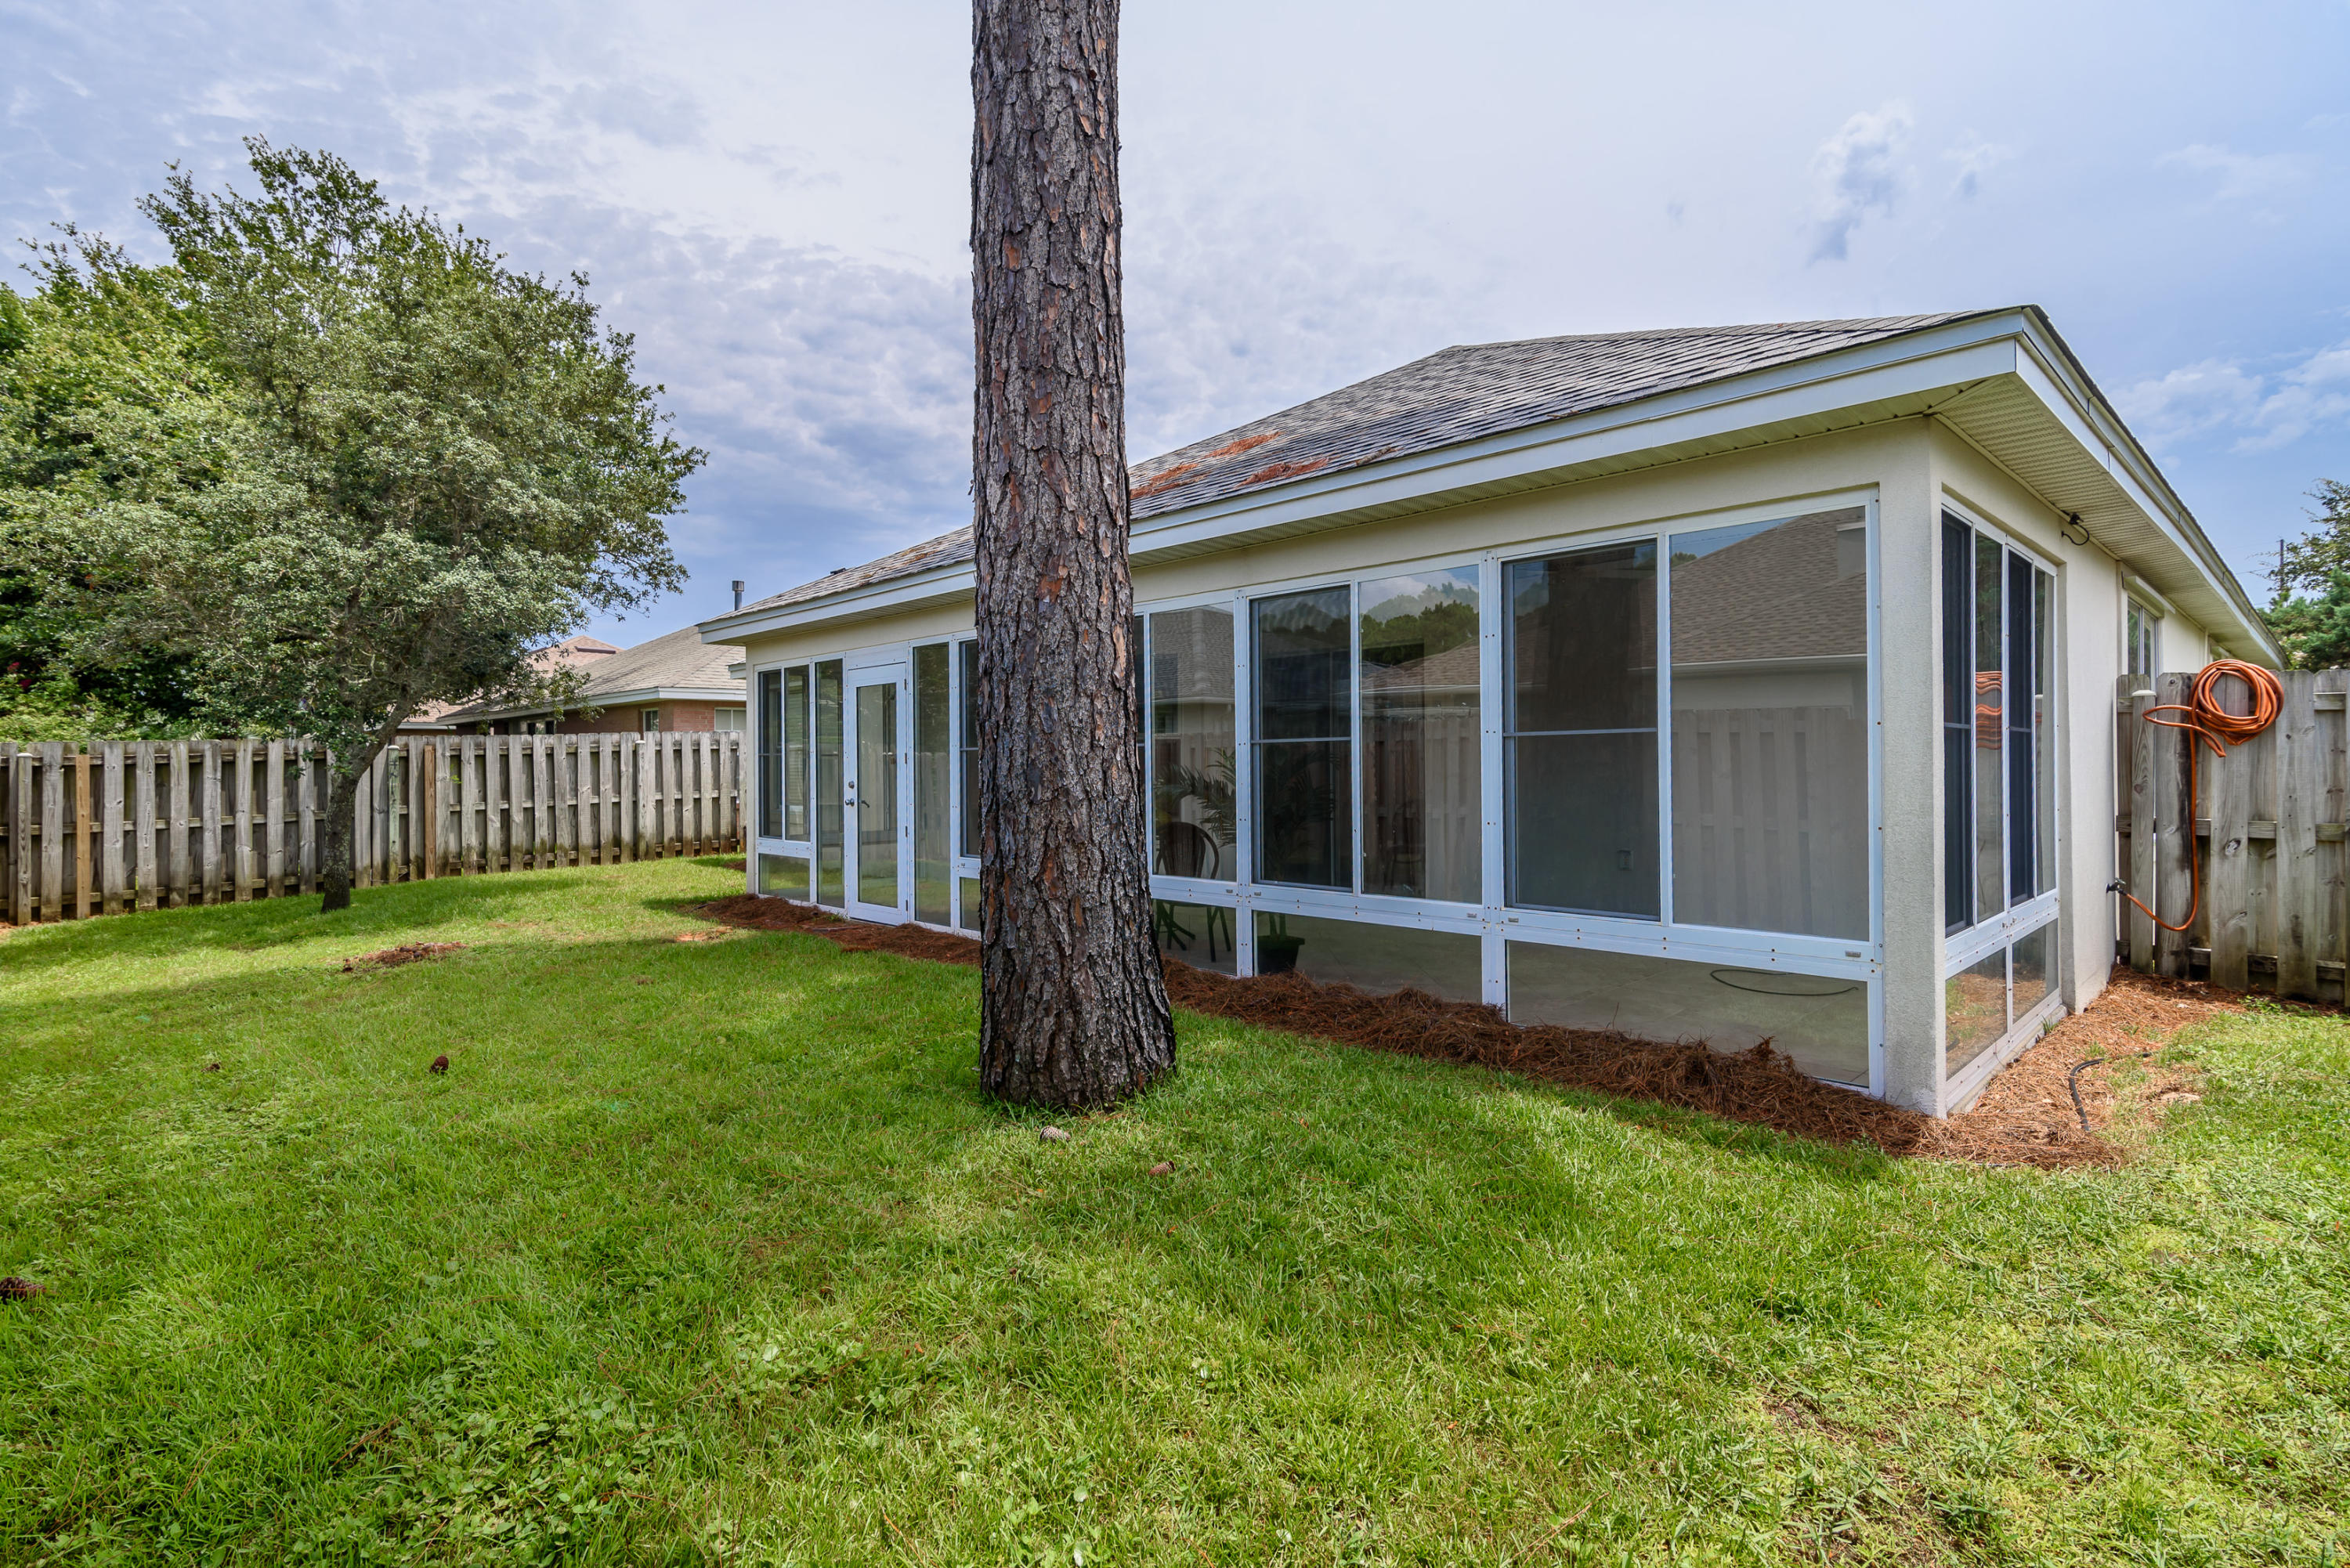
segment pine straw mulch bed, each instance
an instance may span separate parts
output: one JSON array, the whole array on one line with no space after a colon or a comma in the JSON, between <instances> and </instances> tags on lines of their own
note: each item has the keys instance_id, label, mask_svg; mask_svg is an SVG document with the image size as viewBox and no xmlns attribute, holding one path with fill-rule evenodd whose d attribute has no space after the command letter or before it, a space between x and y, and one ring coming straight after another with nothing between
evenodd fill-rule
<instances>
[{"instance_id":1,"label":"pine straw mulch bed","mask_svg":"<svg viewBox=\"0 0 2350 1568\"><path fill-rule=\"evenodd\" d=\"M1165 970L1171 1002L1190 1011L1368 1048L1517 1073L1575 1088L1693 1110L1836 1144L1869 1143L1889 1154L2046 1168L2118 1164L2125 1147L2078 1125L2064 1082L2074 1064L2085 1059L2116 1057L2160 1044L2180 1027L2240 1008L2241 998L2204 986L2155 979L2118 967L2106 992L2084 1013L2068 1018L1997 1075L1970 1110L1942 1121L1808 1077L1766 1043L1738 1053L1717 1052L1699 1042L1658 1044L1611 1032L1511 1023L1492 1006L1448 1002L1411 990L1376 997L1345 985L1317 984L1294 973L1237 980L1169 961ZM912 925L884 926L847 921L814 906L745 893L693 907L687 911L730 927L819 934L848 950L873 951L976 966L981 946L972 939ZM2103 1129L2122 1107L2105 1069L2082 1073L2080 1088L2093 1127ZM2178 1072L2157 1064L2133 1100L2155 1112L2189 1092Z\"/></svg>"}]
</instances>

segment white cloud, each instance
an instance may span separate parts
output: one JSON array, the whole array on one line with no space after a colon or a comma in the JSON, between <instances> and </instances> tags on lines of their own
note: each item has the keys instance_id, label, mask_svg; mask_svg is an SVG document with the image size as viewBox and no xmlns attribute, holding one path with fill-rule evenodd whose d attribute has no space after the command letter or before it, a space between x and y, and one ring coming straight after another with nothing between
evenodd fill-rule
<instances>
[{"instance_id":1,"label":"white cloud","mask_svg":"<svg viewBox=\"0 0 2350 1568\"><path fill-rule=\"evenodd\" d=\"M2158 165L2218 175L2214 198L2222 201L2256 200L2301 182L2309 171L2304 159L2287 153L2252 154L2234 152L2226 147L2198 143L2167 153L2158 160Z\"/></svg>"},{"instance_id":2,"label":"white cloud","mask_svg":"<svg viewBox=\"0 0 2350 1568\"><path fill-rule=\"evenodd\" d=\"M1890 214L1908 182L1908 171L1900 161L1912 122L1908 107L1897 99L1873 110L1856 112L1814 153L1811 163L1814 185L1814 240L1811 260L1846 260L1850 235L1871 212Z\"/></svg>"},{"instance_id":3,"label":"white cloud","mask_svg":"<svg viewBox=\"0 0 2350 1568\"><path fill-rule=\"evenodd\" d=\"M2263 372L2234 360L2205 360L2130 386L2116 398L2116 404L2139 435L2156 447L2169 447L2206 436L2233 437L2229 450L2243 455L2276 451L2321 428L2350 427L2350 341L2313 351L2293 361Z\"/></svg>"},{"instance_id":4,"label":"white cloud","mask_svg":"<svg viewBox=\"0 0 2350 1568\"><path fill-rule=\"evenodd\" d=\"M1971 200L1979 192L1981 176L1995 166L2015 157L2013 149L1987 141L1977 133L1970 130L1960 143L1944 151L1943 158L1956 166L1952 192L1960 199Z\"/></svg>"}]
</instances>

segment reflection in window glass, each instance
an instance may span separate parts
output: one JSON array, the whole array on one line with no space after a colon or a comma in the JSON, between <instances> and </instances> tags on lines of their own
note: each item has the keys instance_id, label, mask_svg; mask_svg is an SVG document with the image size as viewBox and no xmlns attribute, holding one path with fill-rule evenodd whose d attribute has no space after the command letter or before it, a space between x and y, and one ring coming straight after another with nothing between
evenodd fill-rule
<instances>
[{"instance_id":1,"label":"reflection in window glass","mask_svg":"<svg viewBox=\"0 0 2350 1568\"><path fill-rule=\"evenodd\" d=\"M1351 888L1349 657L1348 590L1340 587L1254 600L1254 660L1257 704L1257 877L1267 882Z\"/></svg>"},{"instance_id":2,"label":"reflection in window glass","mask_svg":"<svg viewBox=\"0 0 2350 1568\"><path fill-rule=\"evenodd\" d=\"M1948 513L1943 517L1941 564L1941 698L1943 786L1944 790L1943 857L1946 930L1957 930L1971 923L1973 900L1971 779L1974 713L1972 639L1972 530Z\"/></svg>"},{"instance_id":3,"label":"reflection in window glass","mask_svg":"<svg viewBox=\"0 0 2350 1568\"><path fill-rule=\"evenodd\" d=\"M779 897L805 902L809 897L809 860L805 857L762 855L757 857L758 882L756 891L763 896Z\"/></svg>"},{"instance_id":4,"label":"reflection in window glass","mask_svg":"<svg viewBox=\"0 0 2350 1568\"><path fill-rule=\"evenodd\" d=\"M1972 795L1975 806L1976 919L1985 918L2004 907L2005 874L2002 745L2004 719L2002 709L2003 552L1997 539L1978 532L1974 547L1975 702Z\"/></svg>"},{"instance_id":5,"label":"reflection in window glass","mask_svg":"<svg viewBox=\"0 0 2350 1568\"><path fill-rule=\"evenodd\" d=\"M785 824L783 837L805 843L809 837L810 749L809 741L809 671L806 666L793 667L785 672L784 717L785 752Z\"/></svg>"},{"instance_id":6,"label":"reflection in window glass","mask_svg":"<svg viewBox=\"0 0 2350 1568\"><path fill-rule=\"evenodd\" d=\"M961 772L960 784L961 803L958 846L961 856L976 858L980 854L977 703L978 644L973 640L959 644L958 748Z\"/></svg>"},{"instance_id":7,"label":"reflection in window glass","mask_svg":"<svg viewBox=\"0 0 2350 1568\"><path fill-rule=\"evenodd\" d=\"M1201 607L1156 614L1149 617L1149 704L1153 806L1152 869L1161 875L1231 881L1236 876L1236 711L1233 691L1233 617L1227 608Z\"/></svg>"},{"instance_id":8,"label":"reflection in window glass","mask_svg":"<svg viewBox=\"0 0 2350 1568\"><path fill-rule=\"evenodd\" d=\"M773 838L783 837L783 742L784 739L783 670L762 670L757 677L758 732L757 737L758 836Z\"/></svg>"},{"instance_id":9,"label":"reflection in window glass","mask_svg":"<svg viewBox=\"0 0 2350 1568\"><path fill-rule=\"evenodd\" d=\"M843 665L838 659L816 665L816 902L834 908L843 907L846 898L844 856L844 790Z\"/></svg>"},{"instance_id":10,"label":"reflection in window glass","mask_svg":"<svg viewBox=\"0 0 2350 1568\"><path fill-rule=\"evenodd\" d=\"M1656 682L1656 545L1641 540L1509 565L1505 738L1508 901L1514 906L1654 917L1660 913Z\"/></svg>"},{"instance_id":11,"label":"reflection in window glass","mask_svg":"<svg viewBox=\"0 0 2350 1568\"><path fill-rule=\"evenodd\" d=\"M1946 1075L1954 1075L2000 1040L2008 1027L2007 951L2002 949L1945 981Z\"/></svg>"},{"instance_id":12,"label":"reflection in window glass","mask_svg":"<svg viewBox=\"0 0 2350 1568\"><path fill-rule=\"evenodd\" d=\"M1478 1002L1482 996L1481 938L1468 933L1259 912L1256 916L1256 972L1263 974L1294 971L1319 983L1345 983L1375 994L1415 988L1450 1001Z\"/></svg>"},{"instance_id":13,"label":"reflection in window glass","mask_svg":"<svg viewBox=\"0 0 2350 1568\"><path fill-rule=\"evenodd\" d=\"M1238 974L1233 910L1228 908L1154 899L1153 910L1154 940L1161 954L1201 970L1230 975Z\"/></svg>"},{"instance_id":14,"label":"reflection in window glass","mask_svg":"<svg viewBox=\"0 0 2350 1568\"><path fill-rule=\"evenodd\" d=\"M2055 889L2055 777L2058 766L2053 746L2053 639L2051 619L2054 578L2048 572L2034 570L2033 576L2034 688L2033 711L2033 743L2039 763L2037 770L2038 796L2033 809L2036 826L2033 836L2037 851L2033 886L2038 893Z\"/></svg>"},{"instance_id":15,"label":"reflection in window glass","mask_svg":"<svg viewBox=\"0 0 2350 1568\"><path fill-rule=\"evenodd\" d=\"M1359 588L1363 857L1363 892L1471 903L1480 899L1482 815L1479 777L1480 645L1476 573L1473 567L1368 582Z\"/></svg>"},{"instance_id":16,"label":"reflection in window glass","mask_svg":"<svg viewBox=\"0 0 2350 1568\"><path fill-rule=\"evenodd\" d=\"M1686 924L1860 939L1869 935L1868 662L1865 510L1853 508L1672 535L1670 543L1674 920Z\"/></svg>"},{"instance_id":17,"label":"reflection in window glass","mask_svg":"<svg viewBox=\"0 0 2350 1568\"><path fill-rule=\"evenodd\" d=\"M2053 734L2053 576L1996 536L1947 512L1943 516L1942 667L1945 929L1960 929L2053 889L2055 884L2055 825Z\"/></svg>"},{"instance_id":18,"label":"reflection in window glass","mask_svg":"<svg viewBox=\"0 0 2350 1568\"><path fill-rule=\"evenodd\" d=\"M2157 640L2158 619L2136 599L2126 601L2126 652L2128 674L2148 684L2158 670Z\"/></svg>"},{"instance_id":19,"label":"reflection in window glass","mask_svg":"<svg viewBox=\"0 0 2350 1568\"><path fill-rule=\"evenodd\" d=\"M951 754L950 730L949 645L942 643L916 647L914 653L914 918L938 926L951 923L950 810Z\"/></svg>"},{"instance_id":20,"label":"reflection in window glass","mask_svg":"<svg viewBox=\"0 0 2350 1568\"><path fill-rule=\"evenodd\" d=\"M1700 1039L1720 1052L1742 1051L1766 1040L1806 1074L1843 1084L1867 1085L1869 1025L1867 986L1864 980L1513 941L1508 944L1509 1015L1513 1023L1617 1032L1661 1043Z\"/></svg>"},{"instance_id":21,"label":"reflection in window glass","mask_svg":"<svg viewBox=\"0 0 2350 1568\"><path fill-rule=\"evenodd\" d=\"M2053 922L2016 940L2012 946L2012 1014L2020 1019L2052 994L2055 982L2054 960L2056 926Z\"/></svg>"},{"instance_id":22,"label":"reflection in window glass","mask_svg":"<svg viewBox=\"0 0 2350 1568\"><path fill-rule=\"evenodd\" d=\"M900 802L899 796L898 679L891 677L858 685L856 691L856 781L858 857L857 898L863 903L897 907L899 901Z\"/></svg>"},{"instance_id":23,"label":"reflection in window glass","mask_svg":"<svg viewBox=\"0 0 2350 1568\"><path fill-rule=\"evenodd\" d=\"M2006 700L2005 706L2007 774L2008 899L2011 904L2025 901L2036 892L2040 857L2036 840L2039 758L2037 749L2040 680L2033 625L2035 569L2022 556L2011 554L2006 559L2008 604Z\"/></svg>"},{"instance_id":24,"label":"reflection in window glass","mask_svg":"<svg viewBox=\"0 0 2350 1568\"><path fill-rule=\"evenodd\" d=\"M978 879L970 877L957 877L956 882L958 905L957 923L960 928L975 935L981 930L982 903L981 885Z\"/></svg>"}]
</instances>

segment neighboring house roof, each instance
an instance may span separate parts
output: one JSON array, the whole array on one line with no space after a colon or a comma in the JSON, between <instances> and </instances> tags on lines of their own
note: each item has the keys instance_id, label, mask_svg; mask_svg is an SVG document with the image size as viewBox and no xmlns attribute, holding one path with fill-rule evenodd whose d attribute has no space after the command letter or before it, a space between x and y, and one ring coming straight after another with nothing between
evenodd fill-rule
<instances>
[{"instance_id":1,"label":"neighboring house roof","mask_svg":"<svg viewBox=\"0 0 2350 1568\"><path fill-rule=\"evenodd\" d=\"M2205 624L2272 657L2258 612L2194 520L2035 306L1985 311L1583 335L1455 347L1135 465L1129 472L1137 559L1224 547L1243 535L1268 538L1557 483L1575 472L1599 472L1848 426L1856 409L1874 420L1932 413L2002 458L2059 511L2076 513L2106 548L2142 570ZM968 526L782 592L704 623L704 637L730 637L804 621L830 600L883 608L882 599L926 591L917 578L967 594L972 533ZM1586 431L1617 431L1592 458L1554 459L1535 446ZM1707 411L1696 439L1659 433L1639 447L1628 427L1647 420L1659 426L1688 410ZM1807 387L1818 391L1779 400L1790 411L1765 410L1765 400Z\"/></svg>"},{"instance_id":2,"label":"neighboring house roof","mask_svg":"<svg viewBox=\"0 0 2350 1568\"><path fill-rule=\"evenodd\" d=\"M584 667L603 657L621 651L617 646L584 634L531 653L529 662L536 669ZM469 714L479 705L438 702L425 705L402 724L402 730L450 730L462 721L457 715Z\"/></svg>"},{"instance_id":3,"label":"neighboring house roof","mask_svg":"<svg viewBox=\"0 0 2350 1568\"><path fill-rule=\"evenodd\" d=\"M1856 551L1848 563L1839 557L1838 530L1865 522L1865 512L1854 507L1797 516L1687 561L1676 555L1671 572L1671 661L1677 666L1866 658L1868 626L1866 576Z\"/></svg>"},{"instance_id":4,"label":"neighboring house roof","mask_svg":"<svg viewBox=\"0 0 2350 1568\"><path fill-rule=\"evenodd\" d=\"M690 626L622 650L599 643L596 649L576 649L573 645L596 639L576 639L542 652L586 672L578 695L566 704L567 711L610 707L623 703L670 700L737 701L743 699L744 686L740 678L729 678L729 666L743 659L744 650L738 645L705 643L695 627ZM453 711L447 721L452 723L548 712L548 705L515 706L478 703Z\"/></svg>"}]
</instances>

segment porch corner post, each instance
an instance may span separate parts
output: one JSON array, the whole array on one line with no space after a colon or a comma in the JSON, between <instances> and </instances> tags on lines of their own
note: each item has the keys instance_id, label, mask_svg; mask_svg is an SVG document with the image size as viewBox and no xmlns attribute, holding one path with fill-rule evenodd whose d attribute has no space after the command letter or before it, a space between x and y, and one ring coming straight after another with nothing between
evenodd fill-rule
<instances>
[{"instance_id":1,"label":"porch corner post","mask_svg":"<svg viewBox=\"0 0 2350 1568\"><path fill-rule=\"evenodd\" d=\"M1884 1098L1934 1116L1948 1114L1942 992L1943 939L1941 725L1938 673L1939 640L1939 509L1930 437L1920 421L1914 443L1903 443L1879 487L1877 652L1880 689L1882 794L1880 838L1884 934Z\"/></svg>"}]
</instances>

